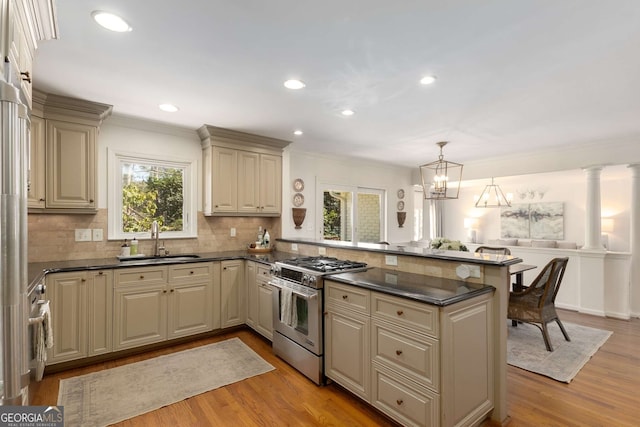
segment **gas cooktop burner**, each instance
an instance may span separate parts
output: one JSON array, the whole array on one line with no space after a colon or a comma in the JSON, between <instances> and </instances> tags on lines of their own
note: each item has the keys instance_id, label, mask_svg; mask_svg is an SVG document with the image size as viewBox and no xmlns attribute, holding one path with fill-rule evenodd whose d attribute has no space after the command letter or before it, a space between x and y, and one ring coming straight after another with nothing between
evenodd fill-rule
<instances>
[{"instance_id":1,"label":"gas cooktop burner","mask_svg":"<svg viewBox=\"0 0 640 427\"><path fill-rule=\"evenodd\" d=\"M359 268L363 268L368 265L365 263L338 259L330 257L302 257L298 258L294 258L282 261L282 263L307 269L320 272L335 272L350 269Z\"/></svg>"}]
</instances>

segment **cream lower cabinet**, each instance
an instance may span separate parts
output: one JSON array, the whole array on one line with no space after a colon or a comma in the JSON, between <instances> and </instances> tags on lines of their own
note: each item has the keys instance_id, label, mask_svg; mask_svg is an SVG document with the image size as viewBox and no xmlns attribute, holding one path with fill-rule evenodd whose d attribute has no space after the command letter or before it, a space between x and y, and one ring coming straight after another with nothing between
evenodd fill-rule
<instances>
[{"instance_id":1,"label":"cream lower cabinet","mask_svg":"<svg viewBox=\"0 0 640 427\"><path fill-rule=\"evenodd\" d=\"M216 269L213 263L192 263L163 266L117 269L115 275L115 314L114 349L120 350L209 331L214 328L214 276Z\"/></svg>"},{"instance_id":2,"label":"cream lower cabinet","mask_svg":"<svg viewBox=\"0 0 640 427\"><path fill-rule=\"evenodd\" d=\"M47 295L50 301L54 342L53 348L48 349L47 364L52 364L74 360L90 356L112 352L112 294L113 278L111 270L90 270L85 271L58 273L53 273L46 276Z\"/></svg>"},{"instance_id":3,"label":"cream lower cabinet","mask_svg":"<svg viewBox=\"0 0 640 427\"><path fill-rule=\"evenodd\" d=\"M246 261L245 275L247 290L247 313L246 324L269 340L273 340L273 313L272 288L268 285L269 275L269 266L253 261Z\"/></svg>"},{"instance_id":4,"label":"cream lower cabinet","mask_svg":"<svg viewBox=\"0 0 640 427\"><path fill-rule=\"evenodd\" d=\"M221 306L220 310L221 314L221 327L223 328L245 324L247 317L247 311L246 300L247 296L244 269L244 260L241 259L237 260L221 261L220 286L221 284Z\"/></svg>"},{"instance_id":5,"label":"cream lower cabinet","mask_svg":"<svg viewBox=\"0 0 640 427\"><path fill-rule=\"evenodd\" d=\"M325 321L325 375L359 396L395 420L406 426L468 426L478 424L493 409L493 373L491 323L491 295L481 296L442 308L435 306L326 280L325 285L326 316Z\"/></svg>"}]
</instances>

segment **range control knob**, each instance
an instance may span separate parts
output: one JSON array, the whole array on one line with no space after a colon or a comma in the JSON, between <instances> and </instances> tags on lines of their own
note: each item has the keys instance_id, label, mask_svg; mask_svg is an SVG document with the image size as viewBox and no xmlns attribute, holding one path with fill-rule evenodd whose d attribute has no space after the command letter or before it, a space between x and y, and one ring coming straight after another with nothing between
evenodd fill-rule
<instances>
[{"instance_id":1,"label":"range control knob","mask_svg":"<svg viewBox=\"0 0 640 427\"><path fill-rule=\"evenodd\" d=\"M317 280L316 276L310 276L309 278L309 282L308 282L311 287L315 287L316 282Z\"/></svg>"}]
</instances>

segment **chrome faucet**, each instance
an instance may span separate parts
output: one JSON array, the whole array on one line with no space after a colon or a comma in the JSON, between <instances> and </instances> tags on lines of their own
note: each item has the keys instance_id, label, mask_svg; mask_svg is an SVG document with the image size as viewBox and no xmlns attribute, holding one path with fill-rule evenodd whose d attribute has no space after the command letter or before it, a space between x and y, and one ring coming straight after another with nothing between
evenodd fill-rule
<instances>
[{"instance_id":1,"label":"chrome faucet","mask_svg":"<svg viewBox=\"0 0 640 427\"><path fill-rule=\"evenodd\" d=\"M159 232L159 225L157 221L153 221L151 228L151 238L153 241L153 256L159 256L158 244Z\"/></svg>"}]
</instances>

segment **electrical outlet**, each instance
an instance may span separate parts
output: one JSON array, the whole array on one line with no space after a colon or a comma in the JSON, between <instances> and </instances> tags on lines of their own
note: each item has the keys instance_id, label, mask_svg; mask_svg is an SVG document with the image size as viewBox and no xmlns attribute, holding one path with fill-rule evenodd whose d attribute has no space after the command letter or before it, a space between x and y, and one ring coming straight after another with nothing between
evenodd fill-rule
<instances>
[{"instance_id":1,"label":"electrical outlet","mask_svg":"<svg viewBox=\"0 0 640 427\"><path fill-rule=\"evenodd\" d=\"M385 264L391 266L396 266L398 265L397 256L391 255L386 255L385 258Z\"/></svg>"},{"instance_id":2,"label":"electrical outlet","mask_svg":"<svg viewBox=\"0 0 640 427\"><path fill-rule=\"evenodd\" d=\"M298 245L294 243L291 244L291 249L292 251L296 251L297 253L298 249Z\"/></svg>"},{"instance_id":3,"label":"electrical outlet","mask_svg":"<svg viewBox=\"0 0 640 427\"><path fill-rule=\"evenodd\" d=\"M230 230L230 237L236 237L236 229L235 227L231 227Z\"/></svg>"},{"instance_id":4,"label":"electrical outlet","mask_svg":"<svg viewBox=\"0 0 640 427\"><path fill-rule=\"evenodd\" d=\"M95 241L102 241L103 239L103 229L93 229L92 232L92 240Z\"/></svg>"},{"instance_id":5,"label":"electrical outlet","mask_svg":"<svg viewBox=\"0 0 640 427\"><path fill-rule=\"evenodd\" d=\"M326 248L324 247L319 247L318 250L319 255L326 255Z\"/></svg>"},{"instance_id":6,"label":"electrical outlet","mask_svg":"<svg viewBox=\"0 0 640 427\"><path fill-rule=\"evenodd\" d=\"M91 241L92 239L92 234L91 229L75 229L75 241L78 242Z\"/></svg>"}]
</instances>

